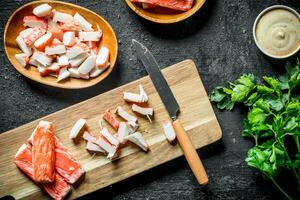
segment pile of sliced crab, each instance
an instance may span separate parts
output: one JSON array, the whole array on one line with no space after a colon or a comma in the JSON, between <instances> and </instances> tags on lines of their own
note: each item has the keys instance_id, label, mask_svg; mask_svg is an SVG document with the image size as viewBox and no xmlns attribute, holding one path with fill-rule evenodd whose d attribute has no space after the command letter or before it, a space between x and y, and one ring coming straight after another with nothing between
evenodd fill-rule
<instances>
[{"instance_id":1,"label":"pile of sliced crab","mask_svg":"<svg viewBox=\"0 0 300 200\"><path fill-rule=\"evenodd\" d=\"M143 136L141 131L139 131L138 119L134 113L147 118L151 124L153 116L155 110L148 106L148 96L144 89L142 85L139 85L139 93L124 92L123 99L131 105L131 109L134 114L131 114L122 107L121 106L117 106L114 112L107 110L102 114L102 118L99 120L100 132L99 134L93 134L89 132L87 127L87 123L85 119L79 119L75 124L72 129L70 133L69 138L75 140L83 139L87 141L86 148L87 150L93 152L98 152L106 154L108 159L113 160L117 158L120 154L120 147L124 146L128 141L136 145L146 152L149 150L149 146ZM172 122L165 122L163 125L164 132L167 139L171 144L176 138L175 132L171 123ZM104 120L112 127L113 131L109 131L107 127L103 126L102 119ZM117 117L122 119L122 121L118 120Z\"/></svg>"},{"instance_id":2,"label":"pile of sliced crab","mask_svg":"<svg viewBox=\"0 0 300 200\"><path fill-rule=\"evenodd\" d=\"M17 44L23 53L17 54L15 56L16 60L24 67L29 66L27 65L35 66L41 76L52 76L57 77L57 82L64 80L70 77L86 79L97 77L109 67L109 49L104 46L99 47L99 43L102 37L102 32L98 24L96 30L94 30L91 23L78 13L73 16L69 14L53 9L49 4L43 4L33 8L33 16L25 16L23 20L26 29L20 32L16 40Z\"/></svg>"}]
</instances>

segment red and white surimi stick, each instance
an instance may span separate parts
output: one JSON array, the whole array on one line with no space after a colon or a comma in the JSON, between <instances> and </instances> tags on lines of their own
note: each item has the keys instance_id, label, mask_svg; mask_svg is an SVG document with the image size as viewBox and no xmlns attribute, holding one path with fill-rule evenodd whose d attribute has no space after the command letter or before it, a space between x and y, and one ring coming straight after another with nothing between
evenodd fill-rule
<instances>
[{"instance_id":1,"label":"red and white surimi stick","mask_svg":"<svg viewBox=\"0 0 300 200\"><path fill-rule=\"evenodd\" d=\"M104 112L103 115L103 119L107 121L115 130L118 130L119 126L119 122L108 110Z\"/></svg>"},{"instance_id":2,"label":"red and white surimi stick","mask_svg":"<svg viewBox=\"0 0 300 200\"><path fill-rule=\"evenodd\" d=\"M34 29L32 28L29 28L25 29L19 33L19 34L23 39L27 37L31 34L32 34Z\"/></svg>"},{"instance_id":3,"label":"red and white surimi stick","mask_svg":"<svg viewBox=\"0 0 300 200\"><path fill-rule=\"evenodd\" d=\"M142 85L140 84L139 86L140 94L143 98L143 101L146 102L148 101L148 96L144 89Z\"/></svg>"},{"instance_id":4,"label":"red and white surimi stick","mask_svg":"<svg viewBox=\"0 0 300 200\"><path fill-rule=\"evenodd\" d=\"M101 137L95 141L95 145L96 144L99 146L108 153L108 154L107 158L111 160L117 157L118 156L117 149L117 148L112 145L107 141L103 138Z\"/></svg>"},{"instance_id":5,"label":"red and white surimi stick","mask_svg":"<svg viewBox=\"0 0 300 200\"><path fill-rule=\"evenodd\" d=\"M30 34L25 37L24 36L24 40L26 44L26 45L31 46L32 46L35 41L46 33L47 30L46 27L34 27L31 34Z\"/></svg>"},{"instance_id":6,"label":"red and white surimi stick","mask_svg":"<svg viewBox=\"0 0 300 200\"><path fill-rule=\"evenodd\" d=\"M124 122L120 122L117 134L117 137L120 142L120 143L124 144L126 141L125 139L131 131L127 124Z\"/></svg>"},{"instance_id":7,"label":"red and white surimi stick","mask_svg":"<svg viewBox=\"0 0 300 200\"><path fill-rule=\"evenodd\" d=\"M97 56L96 62L97 66L101 68L101 67L105 67L109 61L109 49L106 47L101 47Z\"/></svg>"},{"instance_id":8,"label":"red and white surimi stick","mask_svg":"<svg viewBox=\"0 0 300 200\"><path fill-rule=\"evenodd\" d=\"M86 147L87 150L93 152L98 152L105 153L105 150L104 150L98 145L90 141L88 141Z\"/></svg>"},{"instance_id":9,"label":"red and white surimi stick","mask_svg":"<svg viewBox=\"0 0 300 200\"><path fill-rule=\"evenodd\" d=\"M63 41L64 45L69 46L73 46L76 42L75 32L65 32L63 36Z\"/></svg>"},{"instance_id":10,"label":"red and white surimi stick","mask_svg":"<svg viewBox=\"0 0 300 200\"><path fill-rule=\"evenodd\" d=\"M32 56L32 58L39 62L42 66L46 67L51 65L52 61L52 58L47 56L45 53L37 51L36 50Z\"/></svg>"},{"instance_id":11,"label":"red and white surimi stick","mask_svg":"<svg viewBox=\"0 0 300 200\"><path fill-rule=\"evenodd\" d=\"M47 21L45 19L34 16L25 16L23 19L24 24L25 28L27 26L31 28L36 27L47 27Z\"/></svg>"},{"instance_id":12,"label":"red and white surimi stick","mask_svg":"<svg viewBox=\"0 0 300 200\"><path fill-rule=\"evenodd\" d=\"M119 146L119 142L117 138L110 133L107 128L103 128L101 131L102 136L110 143L115 146L117 147Z\"/></svg>"},{"instance_id":13,"label":"red and white surimi stick","mask_svg":"<svg viewBox=\"0 0 300 200\"><path fill-rule=\"evenodd\" d=\"M29 58L29 64L35 67L43 66L32 56Z\"/></svg>"},{"instance_id":14,"label":"red and white surimi stick","mask_svg":"<svg viewBox=\"0 0 300 200\"><path fill-rule=\"evenodd\" d=\"M142 107L135 104L134 105L133 103L132 108L133 111L145 116L147 116L148 120L149 118L150 124L152 121L150 117L153 115L153 110L154 112L153 108L147 107Z\"/></svg>"},{"instance_id":15,"label":"red and white surimi stick","mask_svg":"<svg viewBox=\"0 0 300 200\"><path fill-rule=\"evenodd\" d=\"M103 32L79 32L79 40L84 42L89 41L99 41L101 39L102 33Z\"/></svg>"},{"instance_id":16,"label":"red and white surimi stick","mask_svg":"<svg viewBox=\"0 0 300 200\"><path fill-rule=\"evenodd\" d=\"M75 13L74 18L74 20L76 20L84 31L93 31L92 24L91 24L83 17L78 13Z\"/></svg>"},{"instance_id":17,"label":"red and white surimi stick","mask_svg":"<svg viewBox=\"0 0 300 200\"><path fill-rule=\"evenodd\" d=\"M140 132L135 132L135 133L128 135L125 139L129 140L130 141L138 146L142 149L147 152L149 149L149 147L147 143L143 137Z\"/></svg>"},{"instance_id":18,"label":"red and white surimi stick","mask_svg":"<svg viewBox=\"0 0 300 200\"><path fill-rule=\"evenodd\" d=\"M128 102L139 103L144 103L144 99L143 96L142 96L139 94L127 92L124 92L123 95L123 99Z\"/></svg>"},{"instance_id":19,"label":"red and white surimi stick","mask_svg":"<svg viewBox=\"0 0 300 200\"><path fill-rule=\"evenodd\" d=\"M109 66L109 65L108 63L105 67L99 68L96 66L92 69L90 73L90 77L92 77L93 78L98 76L104 72Z\"/></svg>"},{"instance_id":20,"label":"red and white surimi stick","mask_svg":"<svg viewBox=\"0 0 300 200\"><path fill-rule=\"evenodd\" d=\"M76 45L71 48L67 50L66 54L69 59L72 59L80 55L81 54L85 53L86 52L84 48L83 47L79 45Z\"/></svg>"},{"instance_id":21,"label":"red and white surimi stick","mask_svg":"<svg viewBox=\"0 0 300 200\"><path fill-rule=\"evenodd\" d=\"M74 139L78 138L78 137L86 128L86 120L84 119L79 119L75 124L72 129L69 136L70 139Z\"/></svg>"},{"instance_id":22,"label":"red and white surimi stick","mask_svg":"<svg viewBox=\"0 0 300 200\"><path fill-rule=\"evenodd\" d=\"M70 31L77 32L81 31L81 28L78 22L74 20L75 21L73 21L69 23L65 23L60 26L63 31L65 32Z\"/></svg>"},{"instance_id":23,"label":"red and white surimi stick","mask_svg":"<svg viewBox=\"0 0 300 200\"><path fill-rule=\"evenodd\" d=\"M63 44L58 38L54 38L52 42L52 45L58 45Z\"/></svg>"},{"instance_id":24,"label":"red and white surimi stick","mask_svg":"<svg viewBox=\"0 0 300 200\"><path fill-rule=\"evenodd\" d=\"M135 116L131 115L125 111L122 107L118 106L117 109L117 114L128 122L131 126L135 127L137 124L136 125L137 119Z\"/></svg>"},{"instance_id":25,"label":"red and white surimi stick","mask_svg":"<svg viewBox=\"0 0 300 200\"><path fill-rule=\"evenodd\" d=\"M50 5L46 4L42 4L38 6L33 9L33 14L37 16L38 17L43 17L47 16L51 14L52 8Z\"/></svg>"},{"instance_id":26,"label":"red and white surimi stick","mask_svg":"<svg viewBox=\"0 0 300 200\"><path fill-rule=\"evenodd\" d=\"M20 53L22 54L15 54L15 56L16 60L20 63L18 64L22 64L20 65L24 67L28 64L29 60L29 57L24 53Z\"/></svg>"},{"instance_id":27,"label":"red and white surimi stick","mask_svg":"<svg viewBox=\"0 0 300 200\"><path fill-rule=\"evenodd\" d=\"M45 53L48 55L52 55L63 54L67 51L66 50L65 46L61 44L62 45L55 45L47 46L45 49Z\"/></svg>"},{"instance_id":28,"label":"red and white surimi stick","mask_svg":"<svg viewBox=\"0 0 300 200\"><path fill-rule=\"evenodd\" d=\"M90 56L79 66L78 71L81 74L87 74L94 68L96 63L96 59L95 57L91 55L92 56Z\"/></svg>"},{"instance_id":29,"label":"red and white surimi stick","mask_svg":"<svg viewBox=\"0 0 300 200\"><path fill-rule=\"evenodd\" d=\"M69 65L69 60L67 56L66 55L62 55L57 57L57 62L59 66L65 66Z\"/></svg>"},{"instance_id":30,"label":"red and white surimi stick","mask_svg":"<svg viewBox=\"0 0 300 200\"><path fill-rule=\"evenodd\" d=\"M60 70L57 78L57 82L67 79L69 76L70 78L70 73L67 69L67 67L62 68Z\"/></svg>"},{"instance_id":31,"label":"red and white surimi stick","mask_svg":"<svg viewBox=\"0 0 300 200\"><path fill-rule=\"evenodd\" d=\"M90 55L86 52L83 53L73 58L69 59L69 62L72 67L77 67Z\"/></svg>"},{"instance_id":32,"label":"red and white surimi stick","mask_svg":"<svg viewBox=\"0 0 300 200\"><path fill-rule=\"evenodd\" d=\"M176 134L171 122L169 120L168 122L164 122L163 125L164 133L168 141L171 143L176 139Z\"/></svg>"},{"instance_id":33,"label":"red and white surimi stick","mask_svg":"<svg viewBox=\"0 0 300 200\"><path fill-rule=\"evenodd\" d=\"M48 33L42 36L34 42L34 47L40 51L44 51L45 47L51 45L53 39L52 34L53 33Z\"/></svg>"},{"instance_id":34,"label":"red and white surimi stick","mask_svg":"<svg viewBox=\"0 0 300 200\"><path fill-rule=\"evenodd\" d=\"M33 53L32 52L31 48L27 46L25 42L21 36L18 36L16 39L16 41L18 45L22 51L24 53L28 56L29 56Z\"/></svg>"},{"instance_id":35,"label":"red and white surimi stick","mask_svg":"<svg viewBox=\"0 0 300 200\"><path fill-rule=\"evenodd\" d=\"M57 11L54 11L53 20L55 22L60 22L68 24L66 23L72 23L73 21L74 20L72 15L65 13Z\"/></svg>"}]
</instances>

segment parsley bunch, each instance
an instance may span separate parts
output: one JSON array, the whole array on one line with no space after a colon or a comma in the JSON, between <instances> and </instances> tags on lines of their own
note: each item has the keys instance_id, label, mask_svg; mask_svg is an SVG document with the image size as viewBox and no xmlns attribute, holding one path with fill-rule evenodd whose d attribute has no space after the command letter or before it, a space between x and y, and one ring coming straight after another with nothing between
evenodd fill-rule
<instances>
[{"instance_id":1,"label":"parsley bunch","mask_svg":"<svg viewBox=\"0 0 300 200\"><path fill-rule=\"evenodd\" d=\"M253 74L244 74L234 82L229 82L229 87L216 87L212 92L209 97L211 101L216 103L217 107L220 109L232 110L236 104L240 104L249 108L248 114L244 122L244 129L241 136L253 139L255 145L248 152L245 160L249 166L256 168L267 178L271 180L274 184L287 199L292 199L281 187L276 181L276 177L284 170L292 173L297 183L298 191L300 187L300 97L299 93L300 83L300 63L298 59L296 64L293 68L289 62L286 66L286 73L277 77L264 76L263 79L265 83L261 85L257 83Z\"/></svg>"}]
</instances>

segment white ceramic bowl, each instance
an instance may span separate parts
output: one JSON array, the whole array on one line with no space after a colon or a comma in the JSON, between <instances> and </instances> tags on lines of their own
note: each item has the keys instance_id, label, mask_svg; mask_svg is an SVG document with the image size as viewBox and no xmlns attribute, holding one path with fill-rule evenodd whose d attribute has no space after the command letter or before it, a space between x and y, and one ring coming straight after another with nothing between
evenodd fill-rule
<instances>
[{"instance_id":1,"label":"white ceramic bowl","mask_svg":"<svg viewBox=\"0 0 300 200\"><path fill-rule=\"evenodd\" d=\"M272 58L277 59L285 59L290 57L294 55L299 51L300 47L300 44L296 50L286 55L281 56L275 55L273 55L265 51L260 45L257 40L256 35L256 28L259 21L263 15L271 10L278 9L285 9L291 12L297 16L300 21L300 16L298 12L291 8L287 6L281 5L273 5L275 6L271 6L265 9L259 14L255 20L253 27L253 34L254 40L257 46L260 50L262 52L266 55Z\"/></svg>"}]
</instances>

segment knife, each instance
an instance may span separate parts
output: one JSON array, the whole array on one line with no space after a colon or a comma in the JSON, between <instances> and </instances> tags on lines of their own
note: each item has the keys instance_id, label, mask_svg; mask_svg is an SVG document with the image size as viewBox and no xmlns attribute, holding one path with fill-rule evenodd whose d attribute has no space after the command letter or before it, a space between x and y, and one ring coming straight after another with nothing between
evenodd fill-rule
<instances>
[{"instance_id":1,"label":"knife","mask_svg":"<svg viewBox=\"0 0 300 200\"><path fill-rule=\"evenodd\" d=\"M163 76L157 63L154 57L148 49L143 45L137 41L133 39L132 43L135 49L139 59L141 60L153 83L161 99L173 122L172 122L174 129L176 133L177 139L181 147L187 161L197 180L200 185L206 185L208 182L208 178L205 170L199 156L196 151L194 146L177 117L180 111L179 106L168 84Z\"/></svg>"}]
</instances>

